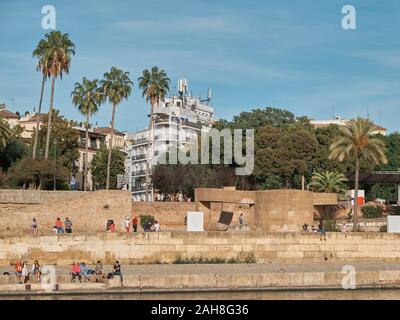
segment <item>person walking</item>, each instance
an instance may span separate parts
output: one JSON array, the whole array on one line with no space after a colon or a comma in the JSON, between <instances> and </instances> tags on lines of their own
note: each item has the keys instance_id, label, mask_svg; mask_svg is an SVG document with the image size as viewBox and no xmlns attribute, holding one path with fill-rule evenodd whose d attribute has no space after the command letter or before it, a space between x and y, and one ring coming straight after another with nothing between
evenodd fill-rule
<instances>
[{"instance_id":1,"label":"person walking","mask_svg":"<svg viewBox=\"0 0 400 320\"><path fill-rule=\"evenodd\" d=\"M127 233L131 232L130 231L130 221L129 217L126 217L125 222L125 228Z\"/></svg>"},{"instance_id":2,"label":"person walking","mask_svg":"<svg viewBox=\"0 0 400 320\"><path fill-rule=\"evenodd\" d=\"M239 219L239 229L241 230L244 226L244 220L243 211L239 216L238 221Z\"/></svg>"},{"instance_id":3,"label":"person walking","mask_svg":"<svg viewBox=\"0 0 400 320\"><path fill-rule=\"evenodd\" d=\"M66 234L67 233L72 233L72 223L71 221L67 216L66 219L64 223L65 227Z\"/></svg>"},{"instance_id":4,"label":"person walking","mask_svg":"<svg viewBox=\"0 0 400 320\"><path fill-rule=\"evenodd\" d=\"M137 232L138 222L138 218L139 217L135 216L134 217L132 220L132 224L133 232L135 233Z\"/></svg>"},{"instance_id":5,"label":"person walking","mask_svg":"<svg viewBox=\"0 0 400 320\"><path fill-rule=\"evenodd\" d=\"M318 228L320 235L320 241L324 240L325 242L326 240L326 230L324 225L322 221L320 221Z\"/></svg>"},{"instance_id":6,"label":"person walking","mask_svg":"<svg viewBox=\"0 0 400 320\"><path fill-rule=\"evenodd\" d=\"M343 221L341 227L341 231L344 236L345 236L346 239L347 237L347 226L345 221Z\"/></svg>"}]
</instances>

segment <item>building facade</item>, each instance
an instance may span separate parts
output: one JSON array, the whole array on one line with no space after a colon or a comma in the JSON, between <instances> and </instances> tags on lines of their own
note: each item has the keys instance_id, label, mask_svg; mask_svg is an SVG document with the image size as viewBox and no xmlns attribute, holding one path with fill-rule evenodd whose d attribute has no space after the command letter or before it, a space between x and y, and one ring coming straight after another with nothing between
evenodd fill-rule
<instances>
[{"instance_id":1,"label":"building facade","mask_svg":"<svg viewBox=\"0 0 400 320\"><path fill-rule=\"evenodd\" d=\"M211 97L210 92L206 100L202 100L198 97L194 97L190 94L186 96L187 86L187 80L181 80L179 81L180 94L163 100L155 107L153 119L154 129L150 131L149 129L138 131L128 135L126 166L126 173L129 178L129 188L135 201L146 201L146 171L148 165L150 173L153 166L162 160L168 150L174 148L185 151L189 150L190 146L194 145L201 130L210 129L214 121L214 109L211 105ZM151 184L151 176L150 174L149 193L148 200L151 201L159 199L160 195L156 193ZM184 81L185 87L182 87L182 81Z\"/></svg>"},{"instance_id":2,"label":"building facade","mask_svg":"<svg viewBox=\"0 0 400 320\"><path fill-rule=\"evenodd\" d=\"M333 119L327 120L311 120L310 122L314 127L315 128L325 128L329 126L330 125L347 126L350 120L342 119L341 117L337 116ZM387 129L380 126L376 124L374 124L375 127L373 132L371 133L374 134L381 134L385 136L387 133Z\"/></svg>"}]
</instances>

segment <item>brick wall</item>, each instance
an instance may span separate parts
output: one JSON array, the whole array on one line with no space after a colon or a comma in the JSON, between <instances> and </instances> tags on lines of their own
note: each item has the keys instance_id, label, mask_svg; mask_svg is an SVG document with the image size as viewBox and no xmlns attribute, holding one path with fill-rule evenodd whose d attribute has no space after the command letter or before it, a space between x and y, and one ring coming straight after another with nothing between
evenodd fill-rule
<instances>
[{"instance_id":1,"label":"brick wall","mask_svg":"<svg viewBox=\"0 0 400 320\"><path fill-rule=\"evenodd\" d=\"M21 234L29 232L31 222L34 217L38 220L39 229L43 234L49 233L54 225L56 218L60 217L64 221L66 216L72 220L74 231L91 233L101 230L105 230L106 223L108 219L114 219L117 228L121 226L125 216L131 216L131 194L127 191L107 191L88 192L68 192L69 196L57 201L50 201L45 203L33 204L23 204L13 203L0 205L0 234L6 235ZM58 196L58 192L54 192L54 199ZM108 204L109 210L103 207Z\"/></svg>"},{"instance_id":2,"label":"brick wall","mask_svg":"<svg viewBox=\"0 0 400 320\"><path fill-rule=\"evenodd\" d=\"M188 211L195 211L196 207L194 202L152 202L148 203L144 202L132 202L132 215L153 215L160 224L162 228L172 229L176 230L185 229L184 221Z\"/></svg>"}]
</instances>

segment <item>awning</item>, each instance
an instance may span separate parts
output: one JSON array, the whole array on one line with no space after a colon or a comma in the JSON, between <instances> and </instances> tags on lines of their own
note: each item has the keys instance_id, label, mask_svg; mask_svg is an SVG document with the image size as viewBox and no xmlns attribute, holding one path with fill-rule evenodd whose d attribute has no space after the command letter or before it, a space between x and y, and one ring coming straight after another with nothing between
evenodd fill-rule
<instances>
[{"instance_id":1,"label":"awning","mask_svg":"<svg viewBox=\"0 0 400 320\"><path fill-rule=\"evenodd\" d=\"M391 183L396 184L400 184L400 171L374 171L372 172L364 173L360 173L359 176L359 181L360 183L369 184ZM353 172L349 172L345 173L345 175L350 182L354 182L355 180L355 173Z\"/></svg>"}]
</instances>

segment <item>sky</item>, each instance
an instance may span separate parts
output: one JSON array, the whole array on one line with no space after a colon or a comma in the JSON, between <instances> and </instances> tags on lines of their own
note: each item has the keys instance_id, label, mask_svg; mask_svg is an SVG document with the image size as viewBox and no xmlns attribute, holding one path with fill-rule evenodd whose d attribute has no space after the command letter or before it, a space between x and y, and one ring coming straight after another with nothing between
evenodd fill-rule
<instances>
[{"instance_id":1,"label":"sky","mask_svg":"<svg viewBox=\"0 0 400 320\"><path fill-rule=\"evenodd\" d=\"M117 107L116 128L122 131L133 131L146 128L148 120L149 107L141 95L137 79L144 69L155 65L165 69L171 80L171 88L176 87L179 78L187 78L194 95L206 96L208 86L212 89L216 117L231 120L234 115L257 108L274 107L287 109L299 116L305 115L314 119L329 119L337 115L345 118L368 117L391 132L400 130L400 20L400 0L278 0L231 0L227 1L209 0L148 0L144 1L130 0L61 0L0 0L0 103L4 102L11 111L31 111L38 105L41 81L41 74L35 70L36 62L31 54L39 40L49 31L42 28L42 6L53 5L56 10L56 29L69 34L76 46L76 53L72 60L70 73L55 83L55 106L68 118L83 122L83 118L72 104L70 94L75 83L84 77L100 79L113 65L129 72L135 86L129 99ZM352 4L356 10L356 30L342 29L342 6ZM111 118L111 105L104 104L92 120L100 126L108 126ZM48 111L50 86L46 86L43 109Z\"/></svg>"}]
</instances>

